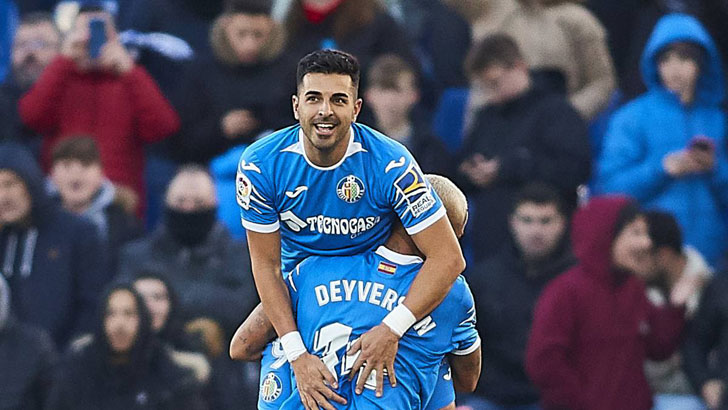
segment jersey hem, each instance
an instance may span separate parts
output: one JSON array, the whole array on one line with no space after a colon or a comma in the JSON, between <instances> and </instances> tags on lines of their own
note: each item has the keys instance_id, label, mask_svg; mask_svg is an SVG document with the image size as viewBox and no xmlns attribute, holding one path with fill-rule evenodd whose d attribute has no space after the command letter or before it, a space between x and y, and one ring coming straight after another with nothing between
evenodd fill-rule
<instances>
[{"instance_id":1,"label":"jersey hem","mask_svg":"<svg viewBox=\"0 0 728 410\"><path fill-rule=\"evenodd\" d=\"M475 342L469 347L465 349L461 350L455 350L451 352L453 355L462 356L468 355L472 353L478 349L481 345L481 340L479 336L478 336Z\"/></svg>"},{"instance_id":2,"label":"jersey hem","mask_svg":"<svg viewBox=\"0 0 728 410\"><path fill-rule=\"evenodd\" d=\"M434 214L422 221L409 228L406 228L406 232L411 236L416 234L424 230L433 224L442 217L446 215L445 206L441 205L440 209L434 213Z\"/></svg>"},{"instance_id":3,"label":"jersey hem","mask_svg":"<svg viewBox=\"0 0 728 410\"><path fill-rule=\"evenodd\" d=\"M272 233L280 229L280 225L279 220L271 224L260 224L247 221L241 218L241 222L243 227L248 230L259 233Z\"/></svg>"}]
</instances>

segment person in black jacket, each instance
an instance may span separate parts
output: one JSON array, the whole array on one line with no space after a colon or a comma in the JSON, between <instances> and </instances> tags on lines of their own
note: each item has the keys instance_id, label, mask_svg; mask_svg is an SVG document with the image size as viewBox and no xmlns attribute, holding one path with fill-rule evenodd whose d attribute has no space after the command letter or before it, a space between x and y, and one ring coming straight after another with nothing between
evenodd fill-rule
<instances>
[{"instance_id":1,"label":"person in black jacket","mask_svg":"<svg viewBox=\"0 0 728 410\"><path fill-rule=\"evenodd\" d=\"M724 274L717 274L703 291L697 312L689 326L683 346L683 367L694 389L704 400L709 409L728 409L728 402L725 391L728 383L728 315L728 277Z\"/></svg>"},{"instance_id":2,"label":"person in black jacket","mask_svg":"<svg viewBox=\"0 0 728 410\"><path fill-rule=\"evenodd\" d=\"M119 249L122 245L141 236L143 232L140 221L133 216L134 204L124 202L124 189L115 187L104 175L98 148L94 140L88 137L75 137L62 140L53 150L50 178L52 188L66 211L85 217L95 225L101 238L107 246L111 272L115 272Z\"/></svg>"},{"instance_id":3,"label":"person in black jacket","mask_svg":"<svg viewBox=\"0 0 728 410\"><path fill-rule=\"evenodd\" d=\"M570 206L575 205L577 187L586 182L590 174L591 162L587 126L563 95L546 92L533 85L527 66L514 40L506 35L497 34L485 38L473 47L466 63L467 69L488 96L489 103L478 111L459 155L461 159L458 168L463 186L474 206L473 221L470 225L471 241L478 260L482 260L497 251L508 236L507 216L511 208L514 193L529 182L546 182L557 188Z\"/></svg>"},{"instance_id":4,"label":"person in black jacket","mask_svg":"<svg viewBox=\"0 0 728 410\"><path fill-rule=\"evenodd\" d=\"M230 337L238 325L240 317L245 317L258 302L251 272L249 256L244 244L232 239L228 231L217 219L217 199L211 177L205 168L197 165L189 165L181 167L171 182L166 193L163 223L146 237L125 245L121 252L119 263L119 275L130 277L143 270L162 273L179 297L180 316L185 321L201 318L209 318L222 328Z\"/></svg>"},{"instance_id":5,"label":"person in black jacket","mask_svg":"<svg viewBox=\"0 0 728 410\"><path fill-rule=\"evenodd\" d=\"M57 372L48 405L49 410L71 410L96 409L115 410L146 409L167 410L186 409L197 410L207 408L201 398L199 386L191 373L178 365L156 339L153 334L149 314L142 299L129 284L113 284L101 298L99 313L93 337L91 341L70 351Z\"/></svg>"},{"instance_id":6,"label":"person in black jacket","mask_svg":"<svg viewBox=\"0 0 728 410\"><path fill-rule=\"evenodd\" d=\"M56 351L50 336L42 329L19 322L12 316L10 290L4 277L0 274L0 364L0 408L7 410L43 410L48 397L52 380L52 371L56 361Z\"/></svg>"},{"instance_id":7,"label":"person in black jacket","mask_svg":"<svg viewBox=\"0 0 728 410\"><path fill-rule=\"evenodd\" d=\"M375 121L372 125L379 131L405 145L415 158L424 172L442 175L446 175L451 167L450 158L443 144L432 132L429 119L419 113L423 110L417 106L420 96L416 72L403 58L393 54L376 57L367 74L367 88L364 95L373 112Z\"/></svg>"},{"instance_id":8,"label":"person in black jacket","mask_svg":"<svg viewBox=\"0 0 728 410\"><path fill-rule=\"evenodd\" d=\"M0 270L7 280L13 294L13 308L19 320L39 326L49 332L58 346L63 346L73 334L89 330L92 325L96 302L103 287L111 276L108 270L101 240L92 224L61 209L46 193L43 175L33 157L22 147L16 144L7 143L0 145Z\"/></svg>"},{"instance_id":9,"label":"person in black jacket","mask_svg":"<svg viewBox=\"0 0 728 410\"><path fill-rule=\"evenodd\" d=\"M290 102L295 90L295 74L296 62L282 52L285 40L285 33L282 27L271 18L271 0L236 0L228 3L225 12L214 21L210 34L211 56L202 58L192 64L186 73L177 99L183 123L178 146L174 148L178 160L204 163L234 146L251 142L261 131L281 128L294 122Z\"/></svg>"},{"instance_id":10,"label":"person in black jacket","mask_svg":"<svg viewBox=\"0 0 728 410\"><path fill-rule=\"evenodd\" d=\"M577 263L569 245L568 234L568 217L558 191L546 184L529 184L517 194L514 206L509 218L510 238L502 245L498 254L476 265L466 273L475 299L479 333L484 344L482 374L475 395L495 408L507 409L511 406L521 409L536 408L539 398L536 388L531 384L525 371L524 355L532 320L533 309L542 291L550 281ZM472 406L479 408L476 404L471 401Z\"/></svg>"},{"instance_id":11,"label":"person in black jacket","mask_svg":"<svg viewBox=\"0 0 728 410\"><path fill-rule=\"evenodd\" d=\"M13 139L29 148L37 158L39 158L42 137L24 125L21 120L18 111L18 102L23 94L33 86L43 71L58 53L60 49L60 34L55 25L51 14L42 12L34 12L23 15L15 34L11 55L11 70L8 77L0 84L0 139Z\"/></svg>"}]
</instances>

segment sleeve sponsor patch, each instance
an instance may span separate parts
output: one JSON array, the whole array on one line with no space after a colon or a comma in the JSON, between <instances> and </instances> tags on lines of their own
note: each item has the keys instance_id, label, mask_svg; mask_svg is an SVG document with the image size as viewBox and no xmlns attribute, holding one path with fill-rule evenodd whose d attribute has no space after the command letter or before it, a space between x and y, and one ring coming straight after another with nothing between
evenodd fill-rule
<instances>
[{"instance_id":1,"label":"sleeve sponsor patch","mask_svg":"<svg viewBox=\"0 0 728 410\"><path fill-rule=\"evenodd\" d=\"M436 202L426 181L422 173L414 162L411 162L405 172L396 179L394 183L398 193L402 195L402 200L406 201L407 206L413 217L417 218L432 207Z\"/></svg>"},{"instance_id":2,"label":"sleeve sponsor patch","mask_svg":"<svg viewBox=\"0 0 728 410\"><path fill-rule=\"evenodd\" d=\"M252 190L252 183L248 177L241 171L239 170L236 177L236 199L239 206L245 210L250 210L250 201Z\"/></svg>"}]
</instances>

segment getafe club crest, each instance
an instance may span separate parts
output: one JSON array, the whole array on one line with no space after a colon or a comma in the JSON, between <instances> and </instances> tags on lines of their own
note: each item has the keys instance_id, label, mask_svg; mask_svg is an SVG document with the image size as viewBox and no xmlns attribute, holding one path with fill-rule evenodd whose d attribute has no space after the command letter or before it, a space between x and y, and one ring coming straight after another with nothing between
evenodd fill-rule
<instances>
[{"instance_id":1,"label":"getafe club crest","mask_svg":"<svg viewBox=\"0 0 728 410\"><path fill-rule=\"evenodd\" d=\"M265 377L265 378L261 384L260 391L260 395L264 402L272 402L279 398L282 392L282 384L279 378L274 373L270 372Z\"/></svg>"},{"instance_id":2,"label":"getafe club crest","mask_svg":"<svg viewBox=\"0 0 728 410\"><path fill-rule=\"evenodd\" d=\"M350 175L343 178L338 182L336 190L339 198L348 203L354 203L362 198L365 190L363 182L357 177L353 175Z\"/></svg>"}]
</instances>

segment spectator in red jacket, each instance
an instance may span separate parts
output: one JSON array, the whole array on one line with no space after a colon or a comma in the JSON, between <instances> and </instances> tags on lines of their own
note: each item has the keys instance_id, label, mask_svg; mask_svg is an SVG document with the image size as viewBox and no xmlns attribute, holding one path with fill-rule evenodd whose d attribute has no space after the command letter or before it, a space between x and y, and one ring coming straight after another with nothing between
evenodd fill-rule
<instances>
[{"instance_id":1,"label":"spectator in red jacket","mask_svg":"<svg viewBox=\"0 0 728 410\"><path fill-rule=\"evenodd\" d=\"M19 109L22 121L29 127L43 135L42 158L46 170L50 163L50 153L57 142L69 135L94 135L99 147L105 174L116 184L130 187L139 194L142 205L144 196L143 183L143 144L158 141L177 131L179 127L179 118L170 104L161 93L153 80L143 68L137 65L121 44L111 15L98 7L86 6L81 8L72 28L64 40L61 52L45 70L38 81L20 100ZM102 47L98 58L91 58L89 51L90 20L101 18L105 23L107 41Z\"/></svg>"},{"instance_id":2,"label":"spectator in red jacket","mask_svg":"<svg viewBox=\"0 0 728 410\"><path fill-rule=\"evenodd\" d=\"M652 408L652 397L643 369L644 359L662 360L668 358L678 346L684 323L684 301L674 297L666 306L657 308L647 300L644 282L639 276L648 273L652 267L652 246L645 217L631 200L624 197L598 197L574 215L572 227L572 243L580 264L550 282L537 303L526 355L526 370L541 394L542 405L546 409L599 410L603 409L648 410Z\"/></svg>"}]
</instances>

